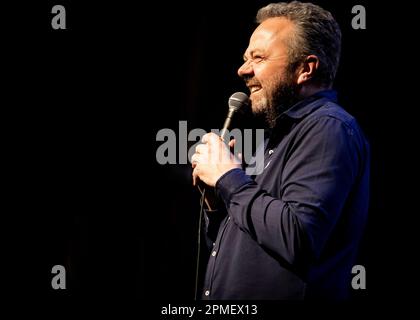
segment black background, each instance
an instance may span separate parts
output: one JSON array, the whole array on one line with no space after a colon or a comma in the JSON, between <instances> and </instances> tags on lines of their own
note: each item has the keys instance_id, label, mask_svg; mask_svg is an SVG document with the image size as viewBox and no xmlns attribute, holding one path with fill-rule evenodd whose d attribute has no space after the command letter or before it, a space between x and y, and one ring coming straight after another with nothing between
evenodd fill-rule
<instances>
[{"instance_id":1,"label":"black background","mask_svg":"<svg viewBox=\"0 0 420 320\"><path fill-rule=\"evenodd\" d=\"M10 9L3 6L5 41L4 127L6 187L3 232L7 254L5 278L11 282L12 297L26 297L39 306L58 306L66 311L86 304L96 312L121 302L136 306L139 313L148 308L157 315L160 304L193 301L199 193L191 186L190 165L159 165L156 161L156 133L163 128L178 130L179 121L188 120L188 128L216 129L221 126L227 109L227 100L234 91L247 91L236 73L253 29L256 10L270 1L225 2L201 1L189 5L185 1L132 3L121 1L80 3L73 1L22 4ZM405 160L413 145L396 137L406 120L404 77L397 74L402 63L409 65L412 57L400 58L403 42L396 30L398 16L391 7L366 1L314 1L332 12L342 27L343 37L342 58L336 81L340 103L358 119L370 142L372 150L371 206L368 225L359 260L367 269L367 290L354 292L353 303L366 305L378 300L408 298L408 292L403 289L411 280L412 274L405 268L415 251L406 245L414 234L405 230L410 211L402 208L407 202L408 185L399 182L401 164L409 166ZM57 264L65 265L67 272L67 290L57 291L51 288L51 267ZM56 4L64 5L67 12L67 30L53 30L51 8ZM352 6L363 4L367 12L367 30L352 30Z\"/></svg>"}]
</instances>

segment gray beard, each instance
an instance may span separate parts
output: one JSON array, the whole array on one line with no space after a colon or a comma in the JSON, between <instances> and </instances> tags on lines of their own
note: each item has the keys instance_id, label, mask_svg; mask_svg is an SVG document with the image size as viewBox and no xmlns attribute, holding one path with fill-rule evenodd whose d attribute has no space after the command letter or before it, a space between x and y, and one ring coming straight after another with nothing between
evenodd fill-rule
<instances>
[{"instance_id":1,"label":"gray beard","mask_svg":"<svg viewBox=\"0 0 420 320\"><path fill-rule=\"evenodd\" d=\"M255 114L258 120L263 122L265 127L272 129L277 126L277 122L279 117L282 113L290 108L299 101L299 85L293 83L281 84L275 91L275 94L267 99L267 107Z\"/></svg>"}]
</instances>

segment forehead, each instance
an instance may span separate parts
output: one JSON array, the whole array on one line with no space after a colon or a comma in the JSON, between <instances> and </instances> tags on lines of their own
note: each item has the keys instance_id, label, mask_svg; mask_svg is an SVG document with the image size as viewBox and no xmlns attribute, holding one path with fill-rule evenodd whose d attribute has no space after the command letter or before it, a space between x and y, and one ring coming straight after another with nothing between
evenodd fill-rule
<instances>
[{"instance_id":1,"label":"forehead","mask_svg":"<svg viewBox=\"0 0 420 320\"><path fill-rule=\"evenodd\" d=\"M270 18L262 22L254 31L250 39L248 51L261 50L267 50L275 48L286 49L285 41L290 35L294 30L294 23L288 19L283 17L277 17L273 18Z\"/></svg>"}]
</instances>

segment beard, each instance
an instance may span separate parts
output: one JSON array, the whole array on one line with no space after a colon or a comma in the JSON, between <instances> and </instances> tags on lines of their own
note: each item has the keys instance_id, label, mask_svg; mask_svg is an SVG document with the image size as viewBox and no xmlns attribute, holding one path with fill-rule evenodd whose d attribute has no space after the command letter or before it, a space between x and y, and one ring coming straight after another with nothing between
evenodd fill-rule
<instances>
[{"instance_id":1,"label":"beard","mask_svg":"<svg viewBox=\"0 0 420 320\"><path fill-rule=\"evenodd\" d=\"M258 122L263 122L264 126L271 129L275 127L277 123L277 120L282 113L299 101L299 91L300 85L296 84L294 73L289 70L284 75L280 75L267 82L264 86L264 94L256 100L252 100L252 108L253 112L256 117ZM255 79L249 79L249 82L255 82Z\"/></svg>"}]
</instances>

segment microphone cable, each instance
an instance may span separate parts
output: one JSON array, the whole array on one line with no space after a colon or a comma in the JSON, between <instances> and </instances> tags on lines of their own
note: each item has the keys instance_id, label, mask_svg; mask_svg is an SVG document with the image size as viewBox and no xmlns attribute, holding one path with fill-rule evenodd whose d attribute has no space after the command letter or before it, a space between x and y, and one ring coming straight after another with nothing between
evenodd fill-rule
<instances>
[{"instance_id":1,"label":"microphone cable","mask_svg":"<svg viewBox=\"0 0 420 320\"><path fill-rule=\"evenodd\" d=\"M249 105L249 97L245 93L241 92L237 92L232 94L228 102L229 107L228 114L225 120L220 136L221 140L225 142L227 132L231 125L231 121L234 115L238 110L242 110ZM195 300L197 300L198 291L199 273L200 264L201 246L201 235L202 221L204 213L204 201L210 209L211 208L209 204L206 200L205 195L206 188L203 186L202 191L198 183L198 189L201 194L199 219L198 228L197 251L195 283Z\"/></svg>"},{"instance_id":2,"label":"microphone cable","mask_svg":"<svg viewBox=\"0 0 420 320\"><path fill-rule=\"evenodd\" d=\"M199 219L198 226L197 252L196 267L195 284L195 288L194 299L196 302L198 298L199 274L200 265L201 245L201 235L202 221L204 213L204 204L206 187L205 189L204 187L202 191L200 187L197 187L201 194L200 205Z\"/></svg>"}]
</instances>

